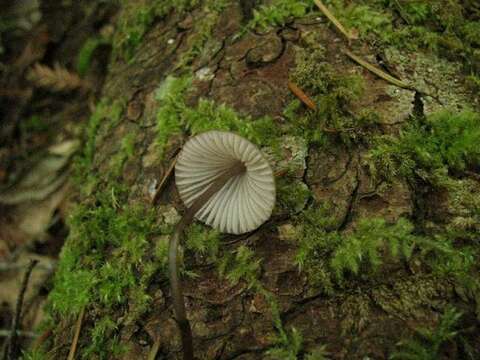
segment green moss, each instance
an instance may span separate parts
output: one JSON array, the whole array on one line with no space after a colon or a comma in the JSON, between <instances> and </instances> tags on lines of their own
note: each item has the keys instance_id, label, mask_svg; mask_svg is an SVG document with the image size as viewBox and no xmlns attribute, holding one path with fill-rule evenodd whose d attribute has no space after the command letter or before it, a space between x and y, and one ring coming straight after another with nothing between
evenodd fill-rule
<instances>
[{"instance_id":1,"label":"green moss","mask_svg":"<svg viewBox=\"0 0 480 360\"><path fill-rule=\"evenodd\" d=\"M157 90L156 98L160 105L157 114L157 144L159 148L159 156L162 157L170 139L187 131L193 135L210 130L220 130L231 131L245 137L260 146L278 146L280 131L271 118L266 117L255 120L248 116L244 117L239 116L234 110L223 104L219 105L210 100L200 99L196 107L190 107L186 105L184 98L191 82L191 77L186 76L181 78L167 77Z\"/></svg>"},{"instance_id":2,"label":"green moss","mask_svg":"<svg viewBox=\"0 0 480 360\"><path fill-rule=\"evenodd\" d=\"M59 264L54 284L55 287L49 295L49 301L51 302L53 310L61 314L78 314L84 306L91 302L92 298L92 291L98 281L93 271L89 270L82 270L77 268L78 257L82 253L72 254L72 251L67 248L61 252L61 261Z\"/></svg>"},{"instance_id":3,"label":"green moss","mask_svg":"<svg viewBox=\"0 0 480 360\"><path fill-rule=\"evenodd\" d=\"M296 329L292 328L290 332L286 332L281 326L278 337L276 340L276 346L266 352L269 359L297 360L300 353L303 347L303 338L300 332Z\"/></svg>"},{"instance_id":4,"label":"green moss","mask_svg":"<svg viewBox=\"0 0 480 360\"><path fill-rule=\"evenodd\" d=\"M94 172L94 158L97 151L97 140L102 137L102 133L106 134L119 123L125 107L125 101L120 99L112 102L107 99L101 99L97 104L94 111L91 115L87 124L84 136L84 145L82 151L75 157L73 166L74 170L74 174L73 178L80 191L85 195L90 195L98 184L99 179ZM116 157L118 158L126 156L124 150ZM129 150L127 145L124 148L125 151ZM119 166L124 164L119 160Z\"/></svg>"},{"instance_id":5,"label":"green moss","mask_svg":"<svg viewBox=\"0 0 480 360\"><path fill-rule=\"evenodd\" d=\"M60 256L58 268L54 280L54 287L49 296L49 308L53 317L76 316L84 308L93 308L97 317L94 327L90 330L92 340L89 345L79 350L82 358L91 358L95 356L101 359L109 358L114 354L118 355L125 351L118 337L118 323L109 315L122 304L129 312L122 318L122 325L134 322L148 310L151 299L147 291L152 276L162 269L162 262L166 264L166 252L160 259L149 256L151 246L150 239L166 230L157 226L155 211L140 204L131 204L127 202L128 190L122 185L109 180L109 184L96 189L95 203L88 202L78 205L69 219L70 234ZM127 154L131 147L126 145Z\"/></svg>"},{"instance_id":6,"label":"green moss","mask_svg":"<svg viewBox=\"0 0 480 360\"><path fill-rule=\"evenodd\" d=\"M69 222L71 229L71 233L63 250L60 258L59 269L55 278L55 287L50 296L52 308L60 314L75 314L84 306L92 302L102 304L108 307L124 303L129 297L129 291L140 285L137 273L143 270L143 264L142 260L148 245L147 239L154 231L154 215L152 211L146 211L140 206L120 206L112 199L110 191L103 194L97 194L98 205L81 205L77 208ZM120 192L118 196L122 204L124 193Z\"/></svg>"},{"instance_id":7,"label":"green moss","mask_svg":"<svg viewBox=\"0 0 480 360\"><path fill-rule=\"evenodd\" d=\"M128 133L121 141L120 148L118 152L114 155L110 161L111 171L110 176L114 176L116 177L121 175L125 162L130 159L135 155L135 143L137 135L136 131Z\"/></svg>"},{"instance_id":8,"label":"green moss","mask_svg":"<svg viewBox=\"0 0 480 360\"><path fill-rule=\"evenodd\" d=\"M458 336L457 326L459 321L462 316L462 313L452 307L446 309L437 327L433 329L423 328L416 329L416 338L400 342L398 345L399 350L394 353L391 357L392 359L415 360L432 360L442 358L443 351L443 347L446 343L451 341Z\"/></svg>"},{"instance_id":9,"label":"green moss","mask_svg":"<svg viewBox=\"0 0 480 360\"><path fill-rule=\"evenodd\" d=\"M409 259L416 248L419 252L422 263L438 278L452 280L467 293L470 299L478 299L480 284L474 260L478 255L478 246L465 244L460 247L456 245L459 233L455 231L446 232L443 228L429 234L415 234L412 223L402 218L397 223L389 224L383 219L375 218L360 219L352 232L340 232L335 229L338 225L332 214L331 207L324 206L307 210L297 216L294 236L298 239L298 251L295 259L300 271L304 271L308 274L310 283L314 286L320 287L325 294L333 294L337 288L346 286L344 279L347 274L351 282L358 273L373 278L384 262L389 262Z\"/></svg>"},{"instance_id":10,"label":"green moss","mask_svg":"<svg viewBox=\"0 0 480 360\"><path fill-rule=\"evenodd\" d=\"M280 212L284 213L295 214L303 210L307 204L312 195L310 190L307 185L303 182L299 180L293 180L283 177L278 179L276 183L277 189L277 206Z\"/></svg>"},{"instance_id":11,"label":"green moss","mask_svg":"<svg viewBox=\"0 0 480 360\"><path fill-rule=\"evenodd\" d=\"M97 104L94 111L91 115L88 122L85 133L85 143L82 154L76 159L76 165L80 173L86 172L86 171L91 169L96 151L96 143L99 131L102 125L107 125L105 128L107 131L117 125L123 113L124 107L124 102L121 100L117 100L112 102L107 99L101 99Z\"/></svg>"},{"instance_id":12,"label":"green moss","mask_svg":"<svg viewBox=\"0 0 480 360\"><path fill-rule=\"evenodd\" d=\"M48 355L42 350L35 349L31 349L33 350L23 351L21 359L24 360L45 360L49 359Z\"/></svg>"},{"instance_id":13,"label":"green moss","mask_svg":"<svg viewBox=\"0 0 480 360\"><path fill-rule=\"evenodd\" d=\"M99 47L106 44L110 44L110 41L104 38L97 36L90 38L86 40L79 52L77 56L76 64L75 68L79 75L83 77L86 75L91 65L92 60L95 52Z\"/></svg>"},{"instance_id":14,"label":"green moss","mask_svg":"<svg viewBox=\"0 0 480 360\"><path fill-rule=\"evenodd\" d=\"M227 253L219 260L218 269L220 275L228 280L233 284L237 284L241 281L243 281L247 284L249 288L255 288L259 286L258 273L260 266L260 260L255 258L254 251L243 245L237 248L233 254Z\"/></svg>"},{"instance_id":15,"label":"green moss","mask_svg":"<svg viewBox=\"0 0 480 360\"><path fill-rule=\"evenodd\" d=\"M304 343L302 334L294 327L291 327L288 331L283 325L279 308L278 303L274 295L270 292L263 288L260 288L259 291L264 297L270 308L273 325L276 330L276 335L273 341L273 345L270 349L266 351L267 358L272 360L276 359L295 360L301 357L305 356L306 359L319 360L325 360L327 353L324 346L317 346L316 350L308 354L305 354Z\"/></svg>"},{"instance_id":16,"label":"green moss","mask_svg":"<svg viewBox=\"0 0 480 360\"><path fill-rule=\"evenodd\" d=\"M200 224L196 223L190 226L187 232L186 241L186 248L196 254L201 255L207 257L211 261L217 261L220 245L220 232L214 229L208 228Z\"/></svg>"},{"instance_id":17,"label":"green moss","mask_svg":"<svg viewBox=\"0 0 480 360\"><path fill-rule=\"evenodd\" d=\"M186 77L176 78L172 76L168 76L162 83L156 91L155 99L160 102L160 106L157 112L157 130L156 141L159 152L159 157L162 158L169 139L174 135L178 135L182 133L182 115L186 108L184 101L184 94L191 84L191 77Z\"/></svg>"},{"instance_id":18,"label":"green moss","mask_svg":"<svg viewBox=\"0 0 480 360\"><path fill-rule=\"evenodd\" d=\"M122 13L118 20L116 33L113 42L113 50L115 55L128 62L131 62L135 54L136 49L141 43L143 38L154 22L156 18L161 18L167 15L174 10L179 13L181 13L195 6L198 2L197 0L171 0L167 1L159 0L153 1L145 1L130 3L122 7Z\"/></svg>"},{"instance_id":19,"label":"green moss","mask_svg":"<svg viewBox=\"0 0 480 360\"><path fill-rule=\"evenodd\" d=\"M191 64L193 60L204 52L205 46L212 36L212 33L217 23L228 3L228 0L206 0L202 10L203 16L196 23L191 35L187 38L187 51L181 55L177 68L186 68Z\"/></svg>"},{"instance_id":20,"label":"green moss","mask_svg":"<svg viewBox=\"0 0 480 360\"><path fill-rule=\"evenodd\" d=\"M265 117L257 119L253 119L249 116L243 117L239 116L234 110L223 104L219 105L209 100L201 99L197 107L193 109L188 109L184 114L184 121L188 129L192 135L211 130L221 130L234 132L248 139L259 146L267 146L272 145L278 140L279 130L271 118Z\"/></svg>"},{"instance_id":21,"label":"green moss","mask_svg":"<svg viewBox=\"0 0 480 360\"><path fill-rule=\"evenodd\" d=\"M472 75L467 76L466 81L468 86L472 92L473 93L480 93L480 76L477 76L472 74Z\"/></svg>"},{"instance_id":22,"label":"green moss","mask_svg":"<svg viewBox=\"0 0 480 360\"><path fill-rule=\"evenodd\" d=\"M393 46L403 50L427 49L447 58L455 60L462 59L467 71L480 71L480 62L476 61L475 53L479 48L478 31L480 24L479 18L470 15L475 11L475 7L467 2L458 0L446 1L442 0L416 1L407 0L389 1L360 1L352 2L340 0L325 1L342 23L349 28L354 29L359 33L361 39L385 46ZM400 17L401 20L394 21Z\"/></svg>"},{"instance_id":23,"label":"green moss","mask_svg":"<svg viewBox=\"0 0 480 360\"><path fill-rule=\"evenodd\" d=\"M365 112L354 115L349 108L353 102L361 97L364 92L364 82L362 76L355 74L344 75L335 70L333 66L325 61L324 48L317 48L312 51L307 49L299 48L296 53L296 66L290 77L292 81L301 87L316 104L318 110L308 112L302 116L295 115L299 104L297 101L291 103L285 110L285 114L291 121L291 131L306 138L310 144L326 144L329 139L339 139L346 144L364 139L366 131L378 122L378 117L373 114Z\"/></svg>"},{"instance_id":24,"label":"green moss","mask_svg":"<svg viewBox=\"0 0 480 360\"><path fill-rule=\"evenodd\" d=\"M117 358L126 352L125 346L120 344L120 340L115 333L118 329L117 324L110 317L106 316L96 321L95 325L90 331L90 338L91 340L89 344L82 353L82 359L90 359L94 356L100 359L107 359L113 357Z\"/></svg>"},{"instance_id":25,"label":"green moss","mask_svg":"<svg viewBox=\"0 0 480 360\"><path fill-rule=\"evenodd\" d=\"M385 179L391 179L399 175L410 178L416 175L423 177L445 168L460 171L480 161L480 150L478 146L480 139L480 114L469 111L465 111L461 113L453 113L445 111L433 115L423 122L416 120L406 126L399 138L387 135L377 139L377 144L369 153L369 163L372 173Z\"/></svg>"},{"instance_id":26,"label":"green moss","mask_svg":"<svg viewBox=\"0 0 480 360\"><path fill-rule=\"evenodd\" d=\"M474 241L480 230L480 195L478 191L478 185L475 180L467 179L456 179L443 172L437 172L434 176L434 182L436 187L448 193L448 210L449 218L444 219L444 223L447 236L454 238L468 239Z\"/></svg>"},{"instance_id":27,"label":"green moss","mask_svg":"<svg viewBox=\"0 0 480 360\"><path fill-rule=\"evenodd\" d=\"M253 15L253 19L249 22L248 27L253 29L257 27L263 29L274 26L283 26L290 20L293 18L305 16L308 11L313 7L312 3L308 1L282 0L275 0L266 5L262 5L257 9L254 10Z\"/></svg>"},{"instance_id":28,"label":"green moss","mask_svg":"<svg viewBox=\"0 0 480 360\"><path fill-rule=\"evenodd\" d=\"M385 258L384 252L387 248L392 259L409 258L412 252L417 237L413 235L413 225L403 218L394 224L387 224L385 220L376 218L360 220L354 231L345 234L335 231L336 221L331 215L331 207L325 206L306 210L302 215L298 216L296 228L299 246L296 258L296 262L301 271L306 271L312 284L321 287L326 294L333 294L335 286L342 284L345 273L358 274L361 266L363 273L373 273L378 270Z\"/></svg>"},{"instance_id":29,"label":"green moss","mask_svg":"<svg viewBox=\"0 0 480 360\"><path fill-rule=\"evenodd\" d=\"M382 263L384 257L383 250L387 248L392 258L403 258L407 259L411 256L414 244L417 239L413 234L413 225L405 219L400 219L397 223L390 225L386 223L384 219L375 218L361 220L353 233L344 235L339 245L334 251L330 263L331 268L340 280L345 272L350 272L357 275L361 266L366 265L375 272Z\"/></svg>"}]
</instances>

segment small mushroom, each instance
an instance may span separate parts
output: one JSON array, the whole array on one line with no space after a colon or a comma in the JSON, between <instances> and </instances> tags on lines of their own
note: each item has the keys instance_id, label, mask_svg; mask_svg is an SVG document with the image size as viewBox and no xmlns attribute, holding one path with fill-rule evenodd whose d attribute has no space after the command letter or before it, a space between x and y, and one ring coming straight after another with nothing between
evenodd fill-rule
<instances>
[{"instance_id":1,"label":"small mushroom","mask_svg":"<svg viewBox=\"0 0 480 360\"><path fill-rule=\"evenodd\" d=\"M218 131L209 131L196 136L187 142L179 155L175 168L175 177L180 196L188 208L178 224L170 240L169 247L169 274L176 320L181 332L184 355L185 360L193 360L193 349L191 329L186 315L182 289L178 269L178 245L186 227L196 218L225 233L240 234L254 230L266 221L271 215L275 201L275 184L272 170L260 150L249 141L233 133Z\"/></svg>"}]
</instances>

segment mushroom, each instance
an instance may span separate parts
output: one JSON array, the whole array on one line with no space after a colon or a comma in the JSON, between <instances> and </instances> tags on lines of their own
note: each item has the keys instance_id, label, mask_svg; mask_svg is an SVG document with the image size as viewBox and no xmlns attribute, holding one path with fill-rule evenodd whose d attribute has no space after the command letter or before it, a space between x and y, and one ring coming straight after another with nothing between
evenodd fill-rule
<instances>
[{"instance_id":1,"label":"mushroom","mask_svg":"<svg viewBox=\"0 0 480 360\"><path fill-rule=\"evenodd\" d=\"M218 131L209 131L191 138L185 145L179 155L175 168L175 177L180 196L188 208L177 226L169 242L169 276L176 320L180 330L185 360L193 360L193 348L191 328L186 315L178 268L178 246L185 229L195 218L225 233L240 234L254 230L266 221L271 215L275 201L275 184L272 170L260 150L249 141L233 133Z\"/></svg>"}]
</instances>

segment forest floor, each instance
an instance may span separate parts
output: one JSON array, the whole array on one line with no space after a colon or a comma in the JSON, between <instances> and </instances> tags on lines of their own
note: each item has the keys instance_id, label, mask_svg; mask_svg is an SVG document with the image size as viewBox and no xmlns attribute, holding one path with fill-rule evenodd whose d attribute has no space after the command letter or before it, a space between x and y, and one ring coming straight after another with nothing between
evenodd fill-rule
<instances>
[{"instance_id":1,"label":"forest floor","mask_svg":"<svg viewBox=\"0 0 480 360\"><path fill-rule=\"evenodd\" d=\"M45 302L52 285L52 279L57 263L59 253L68 233L66 218L70 208L72 191L70 163L81 144L84 129L96 97L101 89L111 50L106 40L113 31L114 15L118 9L112 4L90 1L79 4L73 2L53 3L48 1L27 0L18 2L0 1L2 11L0 18L0 190L0 340L1 358L7 353L7 348L19 297L24 292L23 309L18 327L21 332L17 338L14 354L39 337L38 327L44 319ZM24 275L32 260L37 261L25 290L22 285Z\"/></svg>"}]
</instances>

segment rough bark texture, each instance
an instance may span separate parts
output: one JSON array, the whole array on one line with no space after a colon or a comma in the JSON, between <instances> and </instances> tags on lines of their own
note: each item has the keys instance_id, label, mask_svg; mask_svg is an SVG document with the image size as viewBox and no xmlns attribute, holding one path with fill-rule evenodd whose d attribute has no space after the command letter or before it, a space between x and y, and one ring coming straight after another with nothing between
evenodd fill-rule
<instances>
[{"instance_id":1,"label":"rough bark texture","mask_svg":"<svg viewBox=\"0 0 480 360\"><path fill-rule=\"evenodd\" d=\"M435 325L445 304L453 303L465 309L468 318L474 323L472 304L461 300L453 282L416 267L414 258L408 262L385 261L379 274L372 277L357 275L352 282L328 295L310 284L306 273L299 270L295 262L298 246L288 235L294 216L310 206L331 203L338 230L349 232L364 217L383 217L393 224L402 217L423 218L442 211L442 196L399 177L388 187L382 188L364 165L369 144L359 141L346 145L333 135L328 147L313 145L304 150L298 138L283 148L288 161L299 155L301 165L294 176L310 190L313 196L289 211L277 209L272 218L255 232L239 237L223 236L221 246L224 252L234 251L240 245L248 246L261 261L258 277L263 287L275 296L284 330L294 327L304 337L300 357L322 344L326 345L331 357L337 359L388 358L398 341L412 335L415 327ZM304 40L310 36L326 49L326 60L338 74L360 74L366 85L365 95L348 106L352 114L368 108L379 115L380 132L395 134L414 112L433 113L440 105L436 99L408 90L396 88L356 64L343 54L344 41L324 19L300 19L283 28L260 34L248 32L239 39L233 39L252 14L248 7L232 1L220 14L200 55L193 59L194 78L186 103L194 108L201 97L225 104L240 114L251 116L251 121L269 115L279 127L286 121L282 111L294 98L288 88L289 77L296 65L295 58L300 48L311 49L312 43ZM164 176L175 154L189 135L186 129L182 135L169 138L164 158L157 156L157 148L153 145L157 136L155 91L168 75L178 75L182 70L176 69L182 57L191 49L192 39L200 31L195 25L206 15L200 6L182 16L175 12L155 21L136 50L132 63L116 58L110 64L102 97L113 100L122 99L127 106L115 126L101 124L95 145L94 172L101 179L108 179L109 162L120 149L122 138L134 133L134 155L123 166L119 179L129 187L129 202L146 204L150 201L152 185ZM192 325L196 355L199 359L263 359L278 335L270 307L265 297L242 280L237 285L219 275L216 267L206 259L187 251L184 259L186 268L198 275L184 280L187 310ZM153 344L152 332L160 339L159 359L173 359L181 357L179 334L174 321L168 283L161 276L152 278L147 291L153 299L148 311L132 323L124 322L129 316L128 305L111 312L118 325L115 333L128 349L120 358L146 358ZM435 93L436 98L460 108L470 101L460 84L450 81L460 75L459 71L432 70L419 53L418 58L404 59L398 75ZM88 346L92 328L99 315L88 305L80 339L80 348ZM160 205L173 204L180 214L184 209L176 192L174 182L171 178L162 193ZM365 45L358 45L355 52L374 62L375 50ZM66 353L69 341L62 336L61 325L56 330L56 345ZM434 64L444 64L443 60L436 59ZM148 238L152 245L158 238Z\"/></svg>"}]
</instances>

